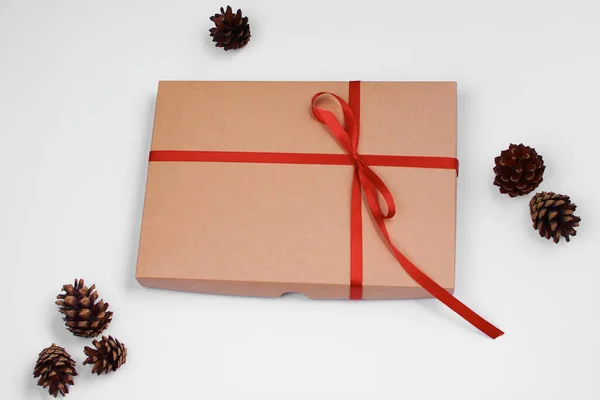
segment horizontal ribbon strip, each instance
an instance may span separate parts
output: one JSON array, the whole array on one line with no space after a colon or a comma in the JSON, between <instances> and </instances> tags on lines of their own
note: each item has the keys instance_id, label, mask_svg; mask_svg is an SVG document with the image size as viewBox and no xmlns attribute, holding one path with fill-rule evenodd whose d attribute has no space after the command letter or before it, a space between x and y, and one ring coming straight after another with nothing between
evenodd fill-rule
<instances>
[{"instance_id":1,"label":"horizontal ribbon strip","mask_svg":"<svg viewBox=\"0 0 600 400\"><path fill-rule=\"evenodd\" d=\"M354 160L349 154L307 153L285 153L218 151L152 150L148 161L165 162L217 162L262 163L324 165L354 165ZM441 169L454 169L458 172L458 160L454 158L444 157L401 156L391 155L361 155L362 159L370 166L384 166Z\"/></svg>"}]
</instances>

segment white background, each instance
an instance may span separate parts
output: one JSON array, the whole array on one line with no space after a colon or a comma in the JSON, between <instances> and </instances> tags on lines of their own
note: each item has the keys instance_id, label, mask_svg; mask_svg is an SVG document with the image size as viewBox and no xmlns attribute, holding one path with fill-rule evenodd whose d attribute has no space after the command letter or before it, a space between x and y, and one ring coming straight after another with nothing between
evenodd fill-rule
<instances>
[{"instance_id":1,"label":"white background","mask_svg":"<svg viewBox=\"0 0 600 400\"><path fill-rule=\"evenodd\" d=\"M241 0L236 3L250 18L253 39L244 50L226 53L211 46L209 16L227 3L192 0L153 1L32 0L0 0L0 298L3 310L0 334L0 385L4 399L47 399L31 375L39 351L54 342L67 348L79 364L71 399L379 399L596 400L600 398L600 301L598 148L600 131L600 28L596 1L343 1L312 0L276 2ZM457 296L507 332L493 342L435 301L317 302L293 297L273 300L223 297L152 290L137 285L134 274L157 80L455 80L459 82L459 156L461 164L458 205ZM548 165L541 189L570 194L583 221L571 243L554 244L539 237L529 224L528 197L513 199L500 195L493 185L493 158L511 142L534 146ZM65 330L53 300L62 286L79 276L94 284L116 314L108 332L129 346L128 363L116 373L100 377L92 376L81 349L91 341L74 337ZM235 118L235 111L224 106L221 118Z\"/></svg>"}]
</instances>

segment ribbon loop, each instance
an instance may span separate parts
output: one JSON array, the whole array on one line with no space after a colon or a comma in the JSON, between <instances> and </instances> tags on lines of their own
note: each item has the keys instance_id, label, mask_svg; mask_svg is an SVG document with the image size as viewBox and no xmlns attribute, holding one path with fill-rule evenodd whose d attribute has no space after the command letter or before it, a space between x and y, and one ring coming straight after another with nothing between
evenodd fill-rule
<instances>
[{"instance_id":1,"label":"ribbon loop","mask_svg":"<svg viewBox=\"0 0 600 400\"><path fill-rule=\"evenodd\" d=\"M372 213L379 218L386 219L390 219L394 217L396 213L396 208L395 201L391 192L387 186L377 174L361 160L361 162L364 167L361 171L363 178L361 182L363 186L368 203ZM384 213L381 208L379 201L379 195L382 197L385 203L387 211Z\"/></svg>"},{"instance_id":2,"label":"ribbon loop","mask_svg":"<svg viewBox=\"0 0 600 400\"><path fill-rule=\"evenodd\" d=\"M314 95L312 99L312 113L318 121L328 126L331 133L344 150L355 160L358 156L356 146L354 142L358 143L358 127L355 116L350 107L342 98L332 93L326 92L321 92ZM342 108L344 119L345 129L342 125L331 111L322 109L315 106L318 98L327 95L329 95L335 98Z\"/></svg>"}]
</instances>

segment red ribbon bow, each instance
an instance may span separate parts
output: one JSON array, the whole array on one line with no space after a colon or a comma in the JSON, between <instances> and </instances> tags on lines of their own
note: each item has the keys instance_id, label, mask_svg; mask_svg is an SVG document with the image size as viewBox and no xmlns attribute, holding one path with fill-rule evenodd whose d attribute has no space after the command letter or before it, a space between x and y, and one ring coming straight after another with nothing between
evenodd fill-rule
<instances>
[{"instance_id":1,"label":"red ribbon bow","mask_svg":"<svg viewBox=\"0 0 600 400\"><path fill-rule=\"evenodd\" d=\"M380 177L367 165L358 152L360 103L356 101L360 98L360 83L350 82L350 96L352 107L341 98L333 93L321 92L314 95L312 99L312 112L316 119L327 126L335 139L354 161L354 174L352 187L351 216L351 299L362 299L362 237L361 190L365 196L369 210L379 230L393 254L403 268L418 284L485 334L494 339L501 336L503 332L480 316L435 282L419 269L395 247L392 242L386 226L385 220L394 217L396 208L392 194ZM332 95L341 106L344 115L345 129L340 123L332 112L315 107L318 98L325 95ZM383 198L387 210L383 212L379 200L379 195Z\"/></svg>"}]
</instances>

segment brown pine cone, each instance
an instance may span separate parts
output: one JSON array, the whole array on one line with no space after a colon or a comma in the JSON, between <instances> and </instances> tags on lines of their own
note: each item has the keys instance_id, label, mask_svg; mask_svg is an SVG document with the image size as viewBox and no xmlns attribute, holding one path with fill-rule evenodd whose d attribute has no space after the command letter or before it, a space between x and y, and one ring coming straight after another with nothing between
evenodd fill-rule
<instances>
[{"instance_id":1,"label":"brown pine cone","mask_svg":"<svg viewBox=\"0 0 600 400\"><path fill-rule=\"evenodd\" d=\"M111 371L115 371L126 362L127 350L124 345L117 340L110 336L103 336L100 341L94 340L93 344L96 350L86 346L84 349L85 354L89 357L83 362L83 365L93 364L92 373L97 373L98 376L103 372L106 374Z\"/></svg>"},{"instance_id":2,"label":"brown pine cone","mask_svg":"<svg viewBox=\"0 0 600 400\"><path fill-rule=\"evenodd\" d=\"M495 164L494 171L496 175L494 181L494 185L499 187L500 193L507 194L512 197L528 194L537 188L543 180L543 174L545 170L545 166L542 156L538 154L534 148L520 144L510 144L509 148L501 152L501 155L495 158Z\"/></svg>"},{"instance_id":3,"label":"brown pine cone","mask_svg":"<svg viewBox=\"0 0 600 400\"><path fill-rule=\"evenodd\" d=\"M37 384L44 388L48 388L50 395L56 398L59 392L64 397L69 391L69 385L74 385L73 377L78 375L75 367L76 363L65 350L65 349L54 344L52 346L45 349L40 353L33 374L34 378L39 378Z\"/></svg>"},{"instance_id":4,"label":"brown pine cone","mask_svg":"<svg viewBox=\"0 0 600 400\"><path fill-rule=\"evenodd\" d=\"M68 330L72 332L75 336L91 338L99 335L107 328L111 321L113 312L107 311L109 304L101 300L97 303L98 294L95 290L95 284L88 288L84 285L84 280L79 278L79 281L75 280L74 285L63 285L63 293L58 294L56 303L59 307L59 311L64 315L63 319Z\"/></svg>"},{"instance_id":5,"label":"brown pine cone","mask_svg":"<svg viewBox=\"0 0 600 400\"><path fill-rule=\"evenodd\" d=\"M534 229L536 229L542 237L548 239L552 238L554 243L558 243L562 235L568 243L570 240L570 236L575 236L576 232L574 228L578 226L581 219L573 214L576 208L575 204L571 202L569 196L558 194L551 192L542 192L536 194L530 201L529 206Z\"/></svg>"},{"instance_id":6,"label":"brown pine cone","mask_svg":"<svg viewBox=\"0 0 600 400\"><path fill-rule=\"evenodd\" d=\"M231 6L227 6L226 12L221 6L220 14L216 14L209 19L215 23L215 27L210 29L210 35L215 43L215 47L220 47L227 51L233 49L239 49L245 47L249 41L251 36L247 17L242 17L242 12L239 8L236 14L233 14Z\"/></svg>"}]
</instances>

